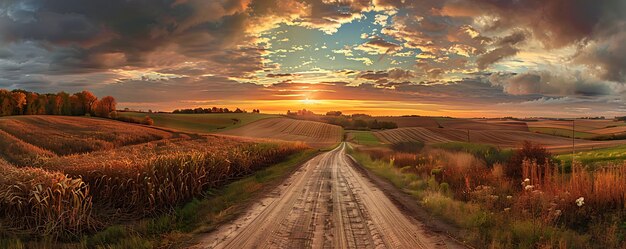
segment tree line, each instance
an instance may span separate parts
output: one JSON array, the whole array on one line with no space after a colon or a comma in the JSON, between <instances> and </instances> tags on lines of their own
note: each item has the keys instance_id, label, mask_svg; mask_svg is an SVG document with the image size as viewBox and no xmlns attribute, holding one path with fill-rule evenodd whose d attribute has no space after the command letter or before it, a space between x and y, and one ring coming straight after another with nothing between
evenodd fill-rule
<instances>
[{"instance_id":1,"label":"tree line","mask_svg":"<svg viewBox=\"0 0 626 249\"><path fill-rule=\"evenodd\" d=\"M309 110L303 109L292 112L290 109L287 113L287 116L320 121L331 124L340 126L345 129L358 130L371 130L394 129L399 127L395 122L385 121L380 121L367 114L354 114L348 115L344 114L340 111L328 111L325 116L317 115Z\"/></svg>"},{"instance_id":2,"label":"tree line","mask_svg":"<svg viewBox=\"0 0 626 249\"><path fill-rule=\"evenodd\" d=\"M177 109L172 112L175 114L200 114L221 113L249 113L245 110L243 110L239 108L237 108L234 110L230 110L227 108L220 108L216 107L208 108L203 108L197 107L199 108L190 109L192 108L184 109ZM253 109L252 113L260 113L260 109Z\"/></svg>"},{"instance_id":3,"label":"tree line","mask_svg":"<svg viewBox=\"0 0 626 249\"><path fill-rule=\"evenodd\" d=\"M111 113L116 110L116 101L114 97L108 96L99 99L92 93L88 91L84 91L71 94L64 92L43 94L21 90L15 90L9 91L5 89L0 89L0 116L23 115L55 115L78 116L90 115L100 117L111 118Z\"/></svg>"}]
</instances>

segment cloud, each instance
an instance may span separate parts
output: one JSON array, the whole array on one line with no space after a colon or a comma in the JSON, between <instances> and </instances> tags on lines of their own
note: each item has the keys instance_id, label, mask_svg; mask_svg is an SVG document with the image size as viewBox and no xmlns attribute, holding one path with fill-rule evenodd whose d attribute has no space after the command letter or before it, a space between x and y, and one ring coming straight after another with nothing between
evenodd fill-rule
<instances>
[{"instance_id":1,"label":"cloud","mask_svg":"<svg viewBox=\"0 0 626 249\"><path fill-rule=\"evenodd\" d=\"M367 42L356 47L357 51L358 50L364 51L370 54L378 54L383 55L388 54L392 54L402 49L402 46L397 44L386 41L383 38L375 36Z\"/></svg>"},{"instance_id":2,"label":"cloud","mask_svg":"<svg viewBox=\"0 0 626 249\"><path fill-rule=\"evenodd\" d=\"M538 72L530 72L519 74L494 74L489 77L489 82L496 86L501 86L504 92L514 95L531 95L535 94L553 96L581 96L590 97L611 95L617 91L623 91L617 84L599 80L589 76L584 75L579 72L569 72L565 74L555 74L545 71Z\"/></svg>"},{"instance_id":3,"label":"cloud","mask_svg":"<svg viewBox=\"0 0 626 249\"><path fill-rule=\"evenodd\" d=\"M275 78L288 77L301 76L297 74L286 73L282 73L274 74L270 73L270 74L265 75L270 78Z\"/></svg>"},{"instance_id":4,"label":"cloud","mask_svg":"<svg viewBox=\"0 0 626 249\"><path fill-rule=\"evenodd\" d=\"M520 50L509 45L505 45L505 46L497 48L479 56L476 61L479 69L485 69L490 65L495 63L505 58L510 57L516 55Z\"/></svg>"},{"instance_id":5,"label":"cloud","mask_svg":"<svg viewBox=\"0 0 626 249\"><path fill-rule=\"evenodd\" d=\"M604 40L591 42L580 51L574 58L575 62L586 65L598 76L606 80L625 83L626 81L626 47L623 45L626 44L626 24L623 29L614 35Z\"/></svg>"}]
</instances>

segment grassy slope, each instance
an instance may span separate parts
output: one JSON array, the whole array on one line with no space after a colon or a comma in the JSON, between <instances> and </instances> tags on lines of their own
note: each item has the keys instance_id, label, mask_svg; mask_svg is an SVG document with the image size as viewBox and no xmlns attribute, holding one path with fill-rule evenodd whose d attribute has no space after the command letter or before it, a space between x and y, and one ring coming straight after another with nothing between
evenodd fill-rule
<instances>
[{"instance_id":1,"label":"grassy slope","mask_svg":"<svg viewBox=\"0 0 626 249\"><path fill-rule=\"evenodd\" d=\"M367 145L371 146L380 145L381 143L379 139L370 131L348 131L353 137L355 143L362 145Z\"/></svg>"},{"instance_id":2,"label":"grassy slope","mask_svg":"<svg viewBox=\"0 0 626 249\"><path fill-rule=\"evenodd\" d=\"M572 130L558 128L546 127L529 127L529 131L544 134L571 138L572 136ZM599 135L597 134L588 132L576 131L575 132L575 136L576 138L585 139L591 139Z\"/></svg>"},{"instance_id":3,"label":"grassy slope","mask_svg":"<svg viewBox=\"0 0 626 249\"><path fill-rule=\"evenodd\" d=\"M159 113L148 113L126 112L122 112L118 115L140 118L147 116L151 117L154 121L154 126L174 129L187 132L208 133L223 130L233 129L258 120L277 117L279 115L243 113L230 113L208 114L181 114ZM240 120L236 122L234 119Z\"/></svg>"},{"instance_id":4,"label":"grassy slope","mask_svg":"<svg viewBox=\"0 0 626 249\"><path fill-rule=\"evenodd\" d=\"M626 145L621 145L614 147L606 148L602 148L583 152L579 152L575 154L575 160L582 163L583 165L587 165L603 163L617 162L621 162L626 160ZM572 153L562 154L556 156L556 158L562 161L566 165L571 165Z\"/></svg>"}]
</instances>

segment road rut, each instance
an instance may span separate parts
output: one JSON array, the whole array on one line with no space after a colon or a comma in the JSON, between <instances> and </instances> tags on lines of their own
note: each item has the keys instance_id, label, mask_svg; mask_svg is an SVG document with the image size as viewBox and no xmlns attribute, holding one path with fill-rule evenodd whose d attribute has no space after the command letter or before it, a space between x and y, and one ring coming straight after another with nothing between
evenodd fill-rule
<instances>
[{"instance_id":1,"label":"road rut","mask_svg":"<svg viewBox=\"0 0 626 249\"><path fill-rule=\"evenodd\" d=\"M402 213L377 186L350 165L345 143L335 149L317 156L306 163L280 186L263 198L241 217L233 222L202 238L194 248L463 248L459 245L451 245L445 236L431 232L420 222Z\"/></svg>"}]
</instances>

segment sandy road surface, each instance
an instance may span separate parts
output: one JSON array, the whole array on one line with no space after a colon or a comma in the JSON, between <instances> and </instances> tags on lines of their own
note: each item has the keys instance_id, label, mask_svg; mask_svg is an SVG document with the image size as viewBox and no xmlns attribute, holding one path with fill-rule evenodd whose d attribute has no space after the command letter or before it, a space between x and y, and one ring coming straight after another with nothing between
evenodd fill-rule
<instances>
[{"instance_id":1,"label":"sandy road surface","mask_svg":"<svg viewBox=\"0 0 626 249\"><path fill-rule=\"evenodd\" d=\"M346 144L342 145L332 151L320 155L310 160L280 186L250 208L250 210L237 220L202 238L196 248L461 248L446 237L428 231L423 224L404 214L393 204L389 198L364 176L352 167L345 152Z\"/></svg>"}]
</instances>

